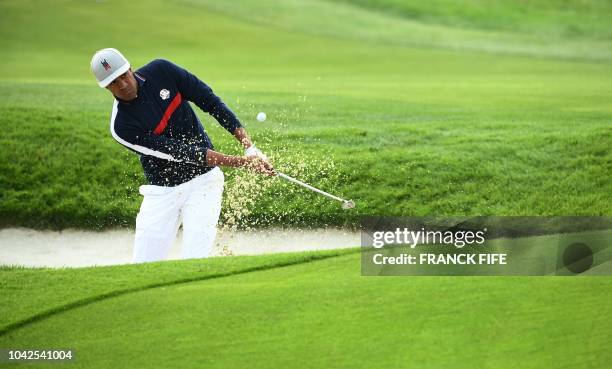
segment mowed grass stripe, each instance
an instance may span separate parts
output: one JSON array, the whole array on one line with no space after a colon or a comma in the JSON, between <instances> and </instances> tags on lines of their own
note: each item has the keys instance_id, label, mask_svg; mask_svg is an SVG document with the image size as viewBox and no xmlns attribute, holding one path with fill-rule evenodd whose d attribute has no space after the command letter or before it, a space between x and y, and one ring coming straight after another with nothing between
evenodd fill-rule
<instances>
[{"instance_id":1,"label":"mowed grass stripe","mask_svg":"<svg viewBox=\"0 0 612 369\"><path fill-rule=\"evenodd\" d=\"M612 14L612 6L596 0L584 1L573 0L560 3L552 1L532 1L528 3L517 1L490 1L485 4L476 0L464 1L441 0L419 3L391 0L341 0L325 1L319 0L303 1L268 0L268 6L263 7L255 0L238 0L231 2L218 2L210 0L187 0L188 4L207 10L213 10L233 19L239 19L263 28L276 28L280 32L293 32L328 38L334 38L362 43L395 45L406 47L436 48L496 54L525 55L535 57L587 60L609 63L612 59L612 49L608 19Z\"/></svg>"}]
</instances>

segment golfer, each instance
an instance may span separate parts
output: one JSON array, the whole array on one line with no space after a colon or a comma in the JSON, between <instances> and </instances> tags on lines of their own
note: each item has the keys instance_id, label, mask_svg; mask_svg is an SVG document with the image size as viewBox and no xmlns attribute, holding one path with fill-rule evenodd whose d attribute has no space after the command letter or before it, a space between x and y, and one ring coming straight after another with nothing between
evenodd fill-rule
<instances>
[{"instance_id":1,"label":"golfer","mask_svg":"<svg viewBox=\"0 0 612 369\"><path fill-rule=\"evenodd\" d=\"M182 250L182 258L201 258L209 256L216 236L216 227L221 209L224 175L218 166L242 167L264 175L275 175L273 168L262 153L255 146L235 115L208 86L188 71L166 60L158 59L133 72L127 59L116 49L108 48L96 52L91 61L91 69L101 87L109 90L115 98L110 123L110 130L113 138L122 145L138 154L149 185L140 185L139 192L144 197L136 221L135 243L133 257L133 262L148 262L166 259L181 222L184 230ZM191 107L189 101L211 115L242 144L246 151L244 156L230 156L217 152L197 116Z\"/></svg>"}]
</instances>

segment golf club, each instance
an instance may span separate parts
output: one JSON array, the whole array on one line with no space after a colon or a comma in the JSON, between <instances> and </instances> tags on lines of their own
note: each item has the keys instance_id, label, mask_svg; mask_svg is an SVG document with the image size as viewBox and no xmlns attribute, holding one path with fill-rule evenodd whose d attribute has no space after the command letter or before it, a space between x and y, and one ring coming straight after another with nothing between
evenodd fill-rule
<instances>
[{"instance_id":1,"label":"golf club","mask_svg":"<svg viewBox=\"0 0 612 369\"><path fill-rule=\"evenodd\" d=\"M352 200L346 200L328 193L296 179L281 172L277 172L277 176L278 176L288 181L299 185L310 190L330 198L342 202L342 209L346 210L354 208L356 206Z\"/></svg>"}]
</instances>

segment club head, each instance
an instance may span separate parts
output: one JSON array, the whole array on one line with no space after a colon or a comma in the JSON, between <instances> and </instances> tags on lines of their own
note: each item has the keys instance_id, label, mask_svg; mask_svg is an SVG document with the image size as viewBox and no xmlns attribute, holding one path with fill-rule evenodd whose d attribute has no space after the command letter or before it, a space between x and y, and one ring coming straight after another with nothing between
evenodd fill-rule
<instances>
[{"instance_id":1,"label":"club head","mask_svg":"<svg viewBox=\"0 0 612 369\"><path fill-rule=\"evenodd\" d=\"M342 209L346 210L351 209L353 209L355 207L355 203L351 200L347 200L342 203Z\"/></svg>"}]
</instances>

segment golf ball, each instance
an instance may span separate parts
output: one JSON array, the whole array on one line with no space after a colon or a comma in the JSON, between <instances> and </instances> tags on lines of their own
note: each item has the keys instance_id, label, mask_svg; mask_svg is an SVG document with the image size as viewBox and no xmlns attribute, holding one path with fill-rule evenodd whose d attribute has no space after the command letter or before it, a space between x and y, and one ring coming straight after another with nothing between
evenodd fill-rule
<instances>
[{"instance_id":1,"label":"golf ball","mask_svg":"<svg viewBox=\"0 0 612 369\"><path fill-rule=\"evenodd\" d=\"M265 121L267 117L266 115L267 114L263 112L259 112L257 115L256 119L260 122L261 122Z\"/></svg>"}]
</instances>

